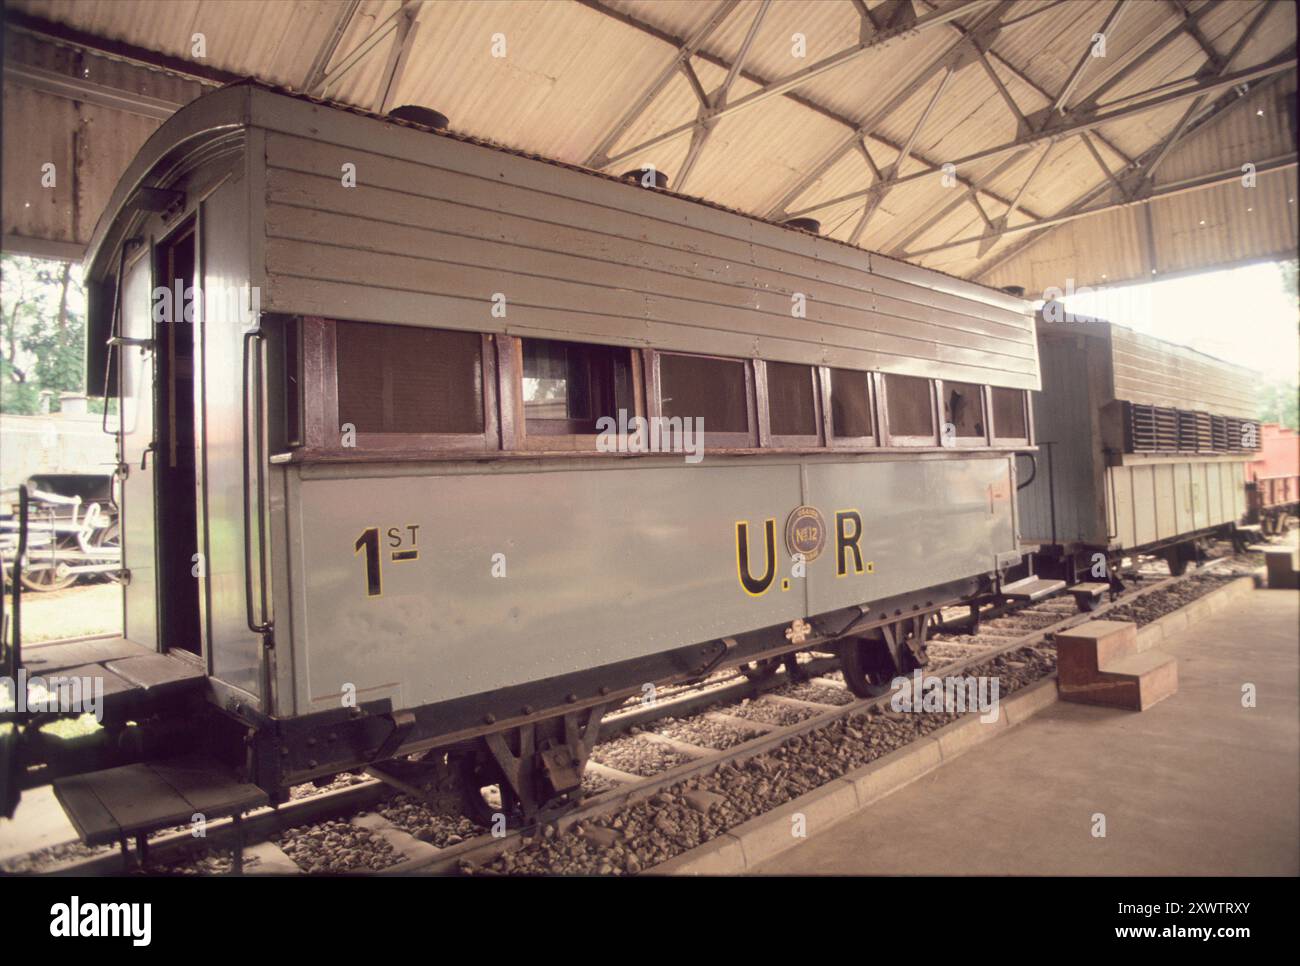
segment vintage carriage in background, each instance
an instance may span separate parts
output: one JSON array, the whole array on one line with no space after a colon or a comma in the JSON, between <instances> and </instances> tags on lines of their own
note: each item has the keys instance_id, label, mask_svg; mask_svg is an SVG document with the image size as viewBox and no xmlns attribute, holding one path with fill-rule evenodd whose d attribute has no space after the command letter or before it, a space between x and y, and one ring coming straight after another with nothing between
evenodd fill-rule
<instances>
[{"instance_id":1,"label":"vintage carriage in background","mask_svg":"<svg viewBox=\"0 0 1300 966\"><path fill-rule=\"evenodd\" d=\"M1264 533L1274 534L1282 532L1295 522L1300 513L1300 437L1294 429L1273 423L1264 423L1260 431L1260 454L1246 466L1246 492L1249 523L1260 526Z\"/></svg>"},{"instance_id":2,"label":"vintage carriage in background","mask_svg":"<svg viewBox=\"0 0 1300 966\"><path fill-rule=\"evenodd\" d=\"M1252 371L1098 319L1069 320L1052 305L1039 316L1038 337L1044 387L1032 398L1039 445L1036 474L1019 493L1022 540L1037 544L1035 570L1069 581L1101 582L1118 587L1118 561L1140 553L1162 555L1177 575L1197 556L1197 542L1214 536L1233 538L1245 512L1246 465L1260 445Z\"/></svg>"}]
</instances>

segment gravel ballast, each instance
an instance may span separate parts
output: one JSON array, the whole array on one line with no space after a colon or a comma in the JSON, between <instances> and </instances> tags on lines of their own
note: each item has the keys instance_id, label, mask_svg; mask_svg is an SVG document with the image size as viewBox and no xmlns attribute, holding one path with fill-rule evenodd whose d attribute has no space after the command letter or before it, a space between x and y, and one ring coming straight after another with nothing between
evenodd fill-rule
<instances>
[{"instance_id":1,"label":"gravel ballast","mask_svg":"<svg viewBox=\"0 0 1300 966\"><path fill-rule=\"evenodd\" d=\"M853 714L785 741L778 748L689 779L615 813L579 823L573 830L559 834L552 825L522 840L520 849L497 856L482 869L496 874L626 874L640 872L695 847L760 814L773 809L956 720L962 715L951 711L903 713L873 709L873 713ZM1001 655L965 672L973 676L998 676L1003 697L1055 671L1053 648L1043 645ZM461 871L472 873L482 870L465 863Z\"/></svg>"}]
</instances>

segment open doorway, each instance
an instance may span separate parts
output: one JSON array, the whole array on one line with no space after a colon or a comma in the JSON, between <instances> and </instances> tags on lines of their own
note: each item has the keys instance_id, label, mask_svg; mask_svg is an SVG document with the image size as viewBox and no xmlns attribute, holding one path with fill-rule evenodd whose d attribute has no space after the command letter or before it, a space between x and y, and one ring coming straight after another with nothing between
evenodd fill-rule
<instances>
[{"instance_id":1,"label":"open doorway","mask_svg":"<svg viewBox=\"0 0 1300 966\"><path fill-rule=\"evenodd\" d=\"M190 304L196 285L196 232L193 218L156 247L155 287L169 289L170 295L154 313L155 365L155 491L160 639L164 648L201 655L200 581L204 569L198 565L198 497L195 386L196 373L195 340L198 306Z\"/></svg>"}]
</instances>

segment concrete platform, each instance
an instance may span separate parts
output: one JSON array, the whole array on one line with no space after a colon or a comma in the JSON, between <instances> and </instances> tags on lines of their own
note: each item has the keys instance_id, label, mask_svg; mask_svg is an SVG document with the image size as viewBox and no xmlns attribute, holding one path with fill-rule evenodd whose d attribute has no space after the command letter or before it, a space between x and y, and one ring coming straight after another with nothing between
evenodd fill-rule
<instances>
[{"instance_id":1,"label":"concrete platform","mask_svg":"<svg viewBox=\"0 0 1300 966\"><path fill-rule=\"evenodd\" d=\"M1300 864L1300 594L1259 589L1236 599L1212 616L1160 642L1180 663L1181 691L1142 714L1058 701L1023 724L820 833L810 821L808 840L755 867L755 874L1298 875ZM1242 707L1242 686L1256 685L1256 708ZM1105 838L1093 836L1097 813L1105 815Z\"/></svg>"}]
</instances>

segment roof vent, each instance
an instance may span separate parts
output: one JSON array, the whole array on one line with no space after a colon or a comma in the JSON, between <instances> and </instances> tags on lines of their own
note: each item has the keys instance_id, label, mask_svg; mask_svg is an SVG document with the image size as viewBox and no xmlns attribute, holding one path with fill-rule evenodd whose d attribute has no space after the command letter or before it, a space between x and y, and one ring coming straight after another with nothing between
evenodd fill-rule
<instances>
[{"instance_id":1,"label":"roof vent","mask_svg":"<svg viewBox=\"0 0 1300 966\"><path fill-rule=\"evenodd\" d=\"M402 105L387 113L389 117L422 125L438 130L446 130L449 125L449 119L443 114L433 109L415 105Z\"/></svg>"},{"instance_id":2,"label":"roof vent","mask_svg":"<svg viewBox=\"0 0 1300 966\"><path fill-rule=\"evenodd\" d=\"M820 234L821 228L821 224L818 219L801 217L787 220L781 223L786 227L798 229L815 234Z\"/></svg>"},{"instance_id":3,"label":"roof vent","mask_svg":"<svg viewBox=\"0 0 1300 966\"><path fill-rule=\"evenodd\" d=\"M648 173L653 175L654 187L661 189L667 189L669 182L668 176L663 172L650 166L646 166L629 170L621 175L619 179L645 187L650 187L644 182Z\"/></svg>"},{"instance_id":4,"label":"roof vent","mask_svg":"<svg viewBox=\"0 0 1300 966\"><path fill-rule=\"evenodd\" d=\"M1025 290L1024 286L1014 285L1004 286L1000 290L1015 297L1023 298L1025 295Z\"/></svg>"}]
</instances>

